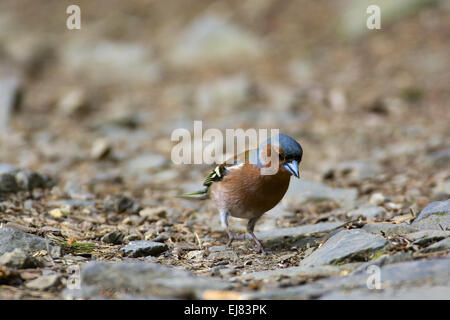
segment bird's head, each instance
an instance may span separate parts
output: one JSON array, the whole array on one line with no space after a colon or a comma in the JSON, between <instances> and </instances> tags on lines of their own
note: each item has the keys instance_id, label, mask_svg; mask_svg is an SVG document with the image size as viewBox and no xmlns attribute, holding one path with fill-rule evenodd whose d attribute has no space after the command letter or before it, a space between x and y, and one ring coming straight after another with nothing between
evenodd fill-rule
<instances>
[{"instance_id":1,"label":"bird's head","mask_svg":"<svg viewBox=\"0 0 450 320\"><path fill-rule=\"evenodd\" d=\"M275 151L279 158L280 164L280 168L285 170L292 175L299 178L299 165L302 159L303 151L301 146L296 140L289 136L283 134L279 134L269 138L266 142L261 145L260 149L264 146L270 146L270 149Z\"/></svg>"}]
</instances>

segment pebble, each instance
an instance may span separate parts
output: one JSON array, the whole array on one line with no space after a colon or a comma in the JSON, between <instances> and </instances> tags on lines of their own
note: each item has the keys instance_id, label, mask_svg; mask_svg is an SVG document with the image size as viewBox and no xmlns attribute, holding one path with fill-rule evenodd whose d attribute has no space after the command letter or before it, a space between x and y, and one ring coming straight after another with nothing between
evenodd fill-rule
<instances>
[{"instance_id":1,"label":"pebble","mask_svg":"<svg viewBox=\"0 0 450 320\"><path fill-rule=\"evenodd\" d=\"M350 230L342 230L330 238L320 247L310 255L300 262L302 266L313 266L338 263L346 259L351 259L359 256L358 260L371 253L384 247L388 243L385 239L379 236L371 234L361 229L354 229Z\"/></svg>"},{"instance_id":2,"label":"pebble","mask_svg":"<svg viewBox=\"0 0 450 320\"><path fill-rule=\"evenodd\" d=\"M119 251L124 253L126 256L135 257L133 258L139 257L143 257L151 255L154 256L158 255L163 252L168 250L168 245L164 243L157 242L146 240L139 240L135 241L132 241L124 247L119 250Z\"/></svg>"}]
</instances>

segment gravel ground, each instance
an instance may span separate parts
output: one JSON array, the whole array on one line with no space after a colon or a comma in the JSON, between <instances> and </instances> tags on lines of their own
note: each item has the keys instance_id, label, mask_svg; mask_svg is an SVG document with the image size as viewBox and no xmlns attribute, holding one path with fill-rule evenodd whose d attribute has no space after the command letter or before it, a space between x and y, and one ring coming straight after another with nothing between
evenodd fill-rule
<instances>
[{"instance_id":1,"label":"gravel ground","mask_svg":"<svg viewBox=\"0 0 450 320\"><path fill-rule=\"evenodd\" d=\"M446 1L398 2L398 7L382 6L382 30L367 30L364 1L226 1L78 1L81 9L81 30L66 29L66 4L60 1L1 1L0 6L0 299L192 298L203 299L450 299L450 103L450 41L450 10ZM255 230L270 254L258 254L251 239L236 240L230 249L224 246L227 240L216 211L209 201L192 201L176 198L181 192L198 190L211 165L176 165L171 161L172 131L180 127L193 131L194 120L203 120L203 129L270 128L295 137L304 149L300 180L293 180L283 201L259 220ZM231 218L231 229L244 234L245 221Z\"/></svg>"}]
</instances>

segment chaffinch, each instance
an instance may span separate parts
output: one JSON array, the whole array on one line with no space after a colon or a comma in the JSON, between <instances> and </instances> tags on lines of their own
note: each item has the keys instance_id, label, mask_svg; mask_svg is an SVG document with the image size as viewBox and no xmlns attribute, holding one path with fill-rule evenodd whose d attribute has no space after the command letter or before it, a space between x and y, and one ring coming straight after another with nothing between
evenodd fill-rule
<instances>
[{"instance_id":1,"label":"chaffinch","mask_svg":"<svg viewBox=\"0 0 450 320\"><path fill-rule=\"evenodd\" d=\"M256 149L246 151L219 165L205 178L203 190L182 195L183 198L211 198L220 213L221 222L229 238L227 246L231 245L232 241L238 238L229 230L228 223L230 216L248 219L247 230L256 243L258 252L266 253L262 245L253 232L256 223L261 216L279 203L287 191L291 176L299 177L299 164L302 158L303 152L301 145L294 139L284 134L280 134L268 139ZM273 157L279 157L278 166L273 174L262 174L262 169L271 167Z\"/></svg>"}]
</instances>

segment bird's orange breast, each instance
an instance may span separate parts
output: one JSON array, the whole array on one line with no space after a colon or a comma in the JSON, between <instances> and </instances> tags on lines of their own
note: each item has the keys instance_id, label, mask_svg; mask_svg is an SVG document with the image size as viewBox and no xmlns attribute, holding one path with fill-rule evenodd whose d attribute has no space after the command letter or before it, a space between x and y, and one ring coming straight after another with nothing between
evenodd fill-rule
<instances>
[{"instance_id":1,"label":"bird's orange breast","mask_svg":"<svg viewBox=\"0 0 450 320\"><path fill-rule=\"evenodd\" d=\"M219 211L225 210L230 212L232 216L242 218L250 218L258 216L273 208L282 199L288 188L290 179L290 174L281 169L274 175L260 175L260 169L256 166L248 163L234 168L230 168L222 181L213 184L211 187L210 195Z\"/></svg>"}]
</instances>

